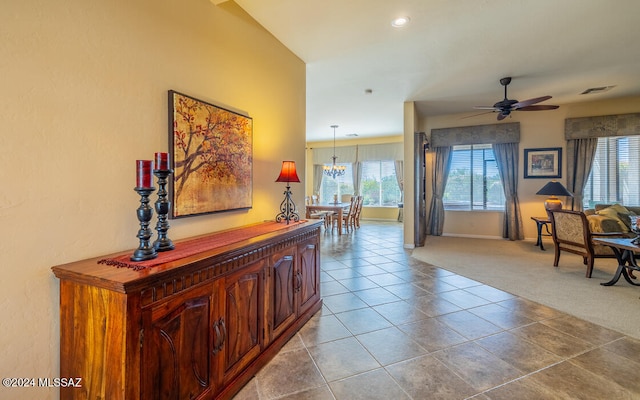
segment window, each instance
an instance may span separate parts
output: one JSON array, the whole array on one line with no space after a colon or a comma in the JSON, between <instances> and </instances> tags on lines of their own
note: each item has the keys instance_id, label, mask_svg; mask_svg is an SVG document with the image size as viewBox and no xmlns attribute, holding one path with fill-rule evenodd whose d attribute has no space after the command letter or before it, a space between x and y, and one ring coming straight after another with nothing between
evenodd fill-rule
<instances>
[{"instance_id":1,"label":"window","mask_svg":"<svg viewBox=\"0 0 640 400\"><path fill-rule=\"evenodd\" d=\"M378 207L396 207L401 200L401 194L395 172L395 163L392 161L366 161L362 163L362 175L360 188L360 192L363 196L363 206ZM322 182L320 190L320 202L332 202L335 194L340 200L344 194L354 194L354 190L352 168L352 164L348 163L339 163L347 168L344 176L333 178L324 176Z\"/></svg>"},{"instance_id":2,"label":"window","mask_svg":"<svg viewBox=\"0 0 640 400\"><path fill-rule=\"evenodd\" d=\"M630 205L640 204L640 136L630 136L628 137L611 137L599 138L596 152L592 166L591 172L584 190L583 208L591 208L597 203L620 203Z\"/></svg>"},{"instance_id":3,"label":"window","mask_svg":"<svg viewBox=\"0 0 640 400\"><path fill-rule=\"evenodd\" d=\"M339 202L343 194L354 194L352 167L351 163L336 163L339 165L346 167L345 175L337 177L334 179L330 177L324 176L323 177L320 190L320 202L327 203L334 201L334 195L336 195ZM324 164L327 166L331 166L333 164Z\"/></svg>"},{"instance_id":4,"label":"window","mask_svg":"<svg viewBox=\"0 0 640 400\"><path fill-rule=\"evenodd\" d=\"M396 207L401 200L401 192L397 180L395 170L395 163L392 161L366 161L362 163L361 191L363 198L363 206L382 207Z\"/></svg>"},{"instance_id":5,"label":"window","mask_svg":"<svg viewBox=\"0 0 640 400\"><path fill-rule=\"evenodd\" d=\"M444 193L443 200L445 210L504 210L505 200L503 187L491 145L462 145L453 147L450 170Z\"/></svg>"}]
</instances>

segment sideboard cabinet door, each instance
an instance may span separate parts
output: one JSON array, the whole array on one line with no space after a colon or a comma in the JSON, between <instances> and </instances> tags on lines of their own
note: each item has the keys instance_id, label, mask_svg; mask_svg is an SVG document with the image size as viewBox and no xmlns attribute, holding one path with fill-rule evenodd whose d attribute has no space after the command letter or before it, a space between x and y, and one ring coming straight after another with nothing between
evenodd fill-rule
<instances>
[{"instance_id":1,"label":"sideboard cabinet door","mask_svg":"<svg viewBox=\"0 0 640 400\"><path fill-rule=\"evenodd\" d=\"M271 258L271 266L269 270L270 279L267 279L267 295L266 300L267 308L267 338L269 342L275 339L285 330L286 330L297 317L297 297L295 292L295 288L298 282L296 271L297 247L293 246L274 254Z\"/></svg>"},{"instance_id":2,"label":"sideboard cabinet door","mask_svg":"<svg viewBox=\"0 0 640 400\"><path fill-rule=\"evenodd\" d=\"M219 307L222 312L216 319L221 333L218 358L222 374L222 383L223 385L235 378L252 361L261 353L263 344L264 298L266 259L261 259L237 272L220 279L221 285Z\"/></svg>"},{"instance_id":3,"label":"sideboard cabinet door","mask_svg":"<svg viewBox=\"0 0 640 400\"><path fill-rule=\"evenodd\" d=\"M212 284L207 284L188 290L174 298L143 311L142 352L141 374L142 380L142 399L192 399L208 397L214 390L212 363L212 314L214 302L214 292Z\"/></svg>"},{"instance_id":4,"label":"sideboard cabinet door","mask_svg":"<svg viewBox=\"0 0 640 400\"><path fill-rule=\"evenodd\" d=\"M296 289L299 301L298 310L298 315L303 314L313 307L320 299L320 254L318 246L318 241L313 239L298 245L298 262L296 275L297 275L298 282Z\"/></svg>"}]
</instances>

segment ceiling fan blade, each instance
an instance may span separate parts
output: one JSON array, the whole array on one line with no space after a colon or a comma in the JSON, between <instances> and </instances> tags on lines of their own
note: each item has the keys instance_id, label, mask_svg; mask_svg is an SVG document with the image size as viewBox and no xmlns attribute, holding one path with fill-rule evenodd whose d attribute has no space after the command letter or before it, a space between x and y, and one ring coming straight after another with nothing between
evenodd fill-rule
<instances>
[{"instance_id":1,"label":"ceiling fan blade","mask_svg":"<svg viewBox=\"0 0 640 400\"><path fill-rule=\"evenodd\" d=\"M499 111L499 109L493 106L475 106L472 108L482 110L492 110Z\"/></svg>"},{"instance_id":2,"label":"ceiling fan blade","mask_svg":"<svg viewBox=\"0 0 640 400\"><path fill-rule=\"evenodd\" d=\"M512 107L514 109L519 109L547 100L552 98L552 96L541 96L543 97L534 98L526 100L513 104Z\"/></svg>"},{"instance_id":3,"label":"ceiling fan blade","mask_svg":"<svg viewBox=\"0 0 640 400\"><path fill-rule=\"evenodd\" d=\"M497 116L497 120L499 121L504 119L509 115L506 115L502 113L501 113Z\"/></svg>"},{"instance_id":4,"label":"ceiling fan blade","mask_svg":"<svg viewBox=\"0 0 640 400\"><path fill-rule=\"evenodd\" d=\"M557 109L560 107L557 105L530 105L532 106L521 107L523 108L518 108L517 111L535 111L552 110Z\"/></svg>"},{"instance_id":5,"label":"ceiling fan blade","mask_svg":"<svg viewBox=\"0 0 640 400\"><path fill-rule=\"evenodd\" d=\"M487 111L482 113L470 115L468 116L462 117L459 119L465 119L474 117L487 114L497 112L495 111Z\"/></svg>"}]
</instances>

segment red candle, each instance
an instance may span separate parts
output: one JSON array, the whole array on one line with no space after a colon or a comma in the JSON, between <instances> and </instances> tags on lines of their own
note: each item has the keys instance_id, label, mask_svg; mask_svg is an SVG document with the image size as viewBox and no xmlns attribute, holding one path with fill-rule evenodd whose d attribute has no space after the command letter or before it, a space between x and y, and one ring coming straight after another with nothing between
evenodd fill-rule
<instances>
[{"instance_id":1,"label":"red candle","mask_svg":"<svg viewBox=\"0 0 640 400\"><path fill-rule=\"evenodd\" d=\"M169 170L169 154L165 152L156 152L155 155L155 168L158 170Z\"/></svg>"},{"instance_id":2,"label":"red candle","mask_svg":"<svg viewBox=\"0 0 640 400\"><path fill-rule=\"evenodd\" d=\"M137 173L136 186L142 188L149 188L153 187L152 184L152 178L153 160L136 160L137 169Z\"/></svg>"}]
</instances>

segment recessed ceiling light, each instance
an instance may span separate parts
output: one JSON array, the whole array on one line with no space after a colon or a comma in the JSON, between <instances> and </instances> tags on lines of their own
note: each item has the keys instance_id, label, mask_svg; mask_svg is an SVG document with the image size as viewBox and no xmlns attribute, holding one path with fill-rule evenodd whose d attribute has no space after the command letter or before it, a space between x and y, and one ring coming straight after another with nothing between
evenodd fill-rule
<instances>
[{"instance_id":1,"label":"recessed ceiling light","mask_svg":"<svg viewBox=\"0 0 640 400\"><path fill-rule=\"evenodd\" d=\"M402 16L404 17L399 17L392 20L391 24L392 26L397 28L406 26L410 21L410 18L407 16Z\"/></svg>"}]
</instances>

